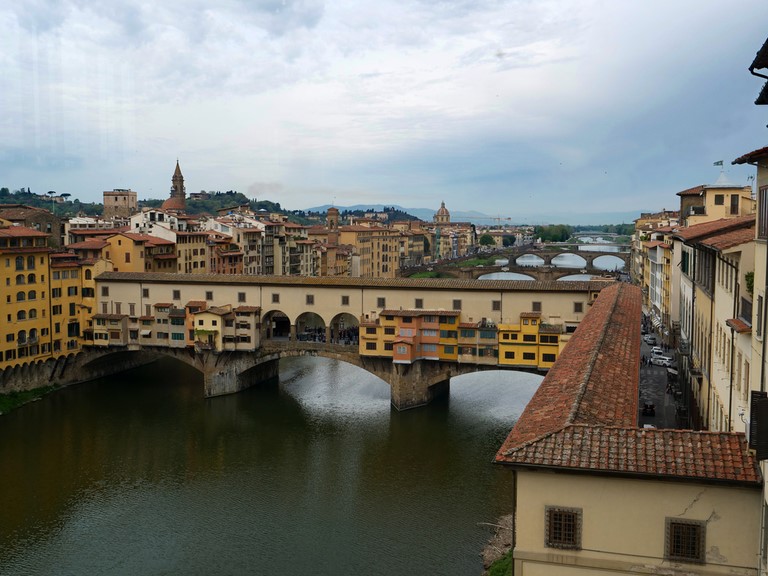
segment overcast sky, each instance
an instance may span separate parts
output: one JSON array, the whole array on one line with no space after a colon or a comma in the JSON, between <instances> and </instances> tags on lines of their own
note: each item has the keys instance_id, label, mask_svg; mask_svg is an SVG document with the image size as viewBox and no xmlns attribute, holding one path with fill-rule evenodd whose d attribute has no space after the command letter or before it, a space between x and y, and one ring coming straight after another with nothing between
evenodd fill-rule
<instances>
[{"instance_id":1,"label":"overcast sky","mask_svg":"<svg viewBox=\"0 0 768 576\"><path fill-rule=\"evenodd\" d=\"M364 203L438 208L442 199L451 211L472 210L515 218L533 214L557 215L671 209L678 207L677 191L718 179L715 161L724 160L728 178L743 185L754 169L729 165L740 154L768 145L768 108L753 105L763 83L747 70L766 37L768 3L763 0L578 0L374 1L346 0L90 1L27 0L1 3L0 186L66 193L87 202L102 200L102 191L130 187L142 198L167 198L177 157L189 192L233 189L292 210L332 203L341 206Z\"/></svg>"}]
</instances>

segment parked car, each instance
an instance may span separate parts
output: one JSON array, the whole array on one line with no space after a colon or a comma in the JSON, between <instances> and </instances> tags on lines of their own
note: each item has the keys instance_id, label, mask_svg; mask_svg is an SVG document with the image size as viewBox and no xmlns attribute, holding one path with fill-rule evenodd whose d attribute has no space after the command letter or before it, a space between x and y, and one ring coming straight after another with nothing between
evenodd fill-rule
<instances>
[{"instance_id":1,"label":"parked car","mask_svg":"<svg viewBox=\"0 0 768 576\"><path fill-rule=\"evenodd\" d=\"M654 346L651 350L651 355L654 356L659 356L664 355L664 352L662 347L658 346Z\"/></svg>"},{"instance_id":2,"label":"parked car","mask_svg":"<svg viewBox=\"0 0 768 576\"><path fill-rule=\"evenodd\" d=\"M669 367L673 366L673 360L671 357L663 356L653 356L650 361L653 364L658 366Z\"/></svg>"},{"instance_id":3,"label":"parked car","mask_svg":"<svg viewBox=\"0 0 768 576\"><path fill-rule=\"evenodd\" d=\"M646 343L647 344L652 345L656 345L656 338L654 334L646 334L643 338L643 339Z\"/></svg>"}]
</instances>

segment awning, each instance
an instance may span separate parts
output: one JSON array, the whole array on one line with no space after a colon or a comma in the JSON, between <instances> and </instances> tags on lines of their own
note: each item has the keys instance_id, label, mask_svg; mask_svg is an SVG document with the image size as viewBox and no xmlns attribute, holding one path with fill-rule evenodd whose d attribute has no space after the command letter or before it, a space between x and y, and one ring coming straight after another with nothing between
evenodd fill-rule
<instances>
[{"instance_id":1,"label":"awning","mask_svg":"<svg viewBox=\"0 0 768 576\"><path fill-rule=\"evenodd\" d=\"M142 337L146 337L151 336L151 330L141 330L140 334L141 334Z\"/></svg>"}]
</instances>

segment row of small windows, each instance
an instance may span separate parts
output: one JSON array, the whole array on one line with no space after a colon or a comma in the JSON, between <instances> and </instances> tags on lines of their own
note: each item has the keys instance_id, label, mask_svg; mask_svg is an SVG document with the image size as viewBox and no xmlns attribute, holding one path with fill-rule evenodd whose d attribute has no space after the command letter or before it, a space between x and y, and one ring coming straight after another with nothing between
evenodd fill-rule
<instances>
[{"instance_id":1,"label":"row of small windows","mask_svg":"<svg viewBox=\"0 0 768 576\"><path fill-rule=\"evenodd\" d=\"M665 518L665 550L664 555L666 560L695 563L705 563L705 558L706 521L682 520L678 518ZM583 511L579 508L545 506L545 546L551 548L577 550L582 550L582 527Z\"/></svg>"},{"instance_id":2,"label":"row of small windows","mask_svg":"<svg viewBox=\"0 0 768 576\"><path fill-rule=\"evenodd\" d=\"M20 256L16 257L14 261L16 270L35 269L36 263L35 256L31 255L26 257ZM11 267L11 258L6 258L5 265L7 269ZM40 259L40 263L42 266L45 262L45 260L42 256Z\"/></svg>"}]
</instances>

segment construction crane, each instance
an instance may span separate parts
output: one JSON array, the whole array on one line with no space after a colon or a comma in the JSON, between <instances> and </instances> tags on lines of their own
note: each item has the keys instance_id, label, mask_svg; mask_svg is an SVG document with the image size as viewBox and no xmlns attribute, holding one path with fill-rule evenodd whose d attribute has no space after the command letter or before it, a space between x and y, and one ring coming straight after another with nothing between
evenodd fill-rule
<instances>
[{"instance_id":1,"label":"construction crane","mask_svg":"<svg viewBox=\"0 0 768 576\"><path fill-rule=\"evenodd\" d=\"M471 218L474 220L489 220L493 221L495 226L500 226L502 221L510 221L513 219L510 217L504 217L498 216L496 217L483 217Z\"/></svg>"}]
</instances>

